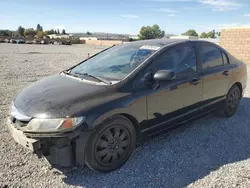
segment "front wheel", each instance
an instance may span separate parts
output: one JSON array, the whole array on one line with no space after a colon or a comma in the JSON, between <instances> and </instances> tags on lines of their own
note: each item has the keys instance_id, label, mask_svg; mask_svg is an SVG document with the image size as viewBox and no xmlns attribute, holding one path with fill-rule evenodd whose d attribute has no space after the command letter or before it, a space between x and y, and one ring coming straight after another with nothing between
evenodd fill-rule
<instances>
[{"instance_id":1,"label":"front wheel","mask_svg":"<svg viewBox=\"0 0 250 188\"><path fill-rule=\"evenodd\" d=\"M122 116L115 116L110 118L94 130L93 131L87 143L87 147L85 151L85 162L88 167L94 170L102 172L108 172L117 169L125 163L128 159L132 153L135 147L136 140L136 136L135 129L133 125L126 117Z\"/></svg>"}]
</instances>

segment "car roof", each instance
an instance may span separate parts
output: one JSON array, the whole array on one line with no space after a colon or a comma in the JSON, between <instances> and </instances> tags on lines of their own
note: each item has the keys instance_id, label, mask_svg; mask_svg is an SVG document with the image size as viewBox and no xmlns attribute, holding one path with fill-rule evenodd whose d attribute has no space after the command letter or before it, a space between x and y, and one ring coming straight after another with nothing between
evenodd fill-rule
<instances>
[{"instance_id":1,"label":"car roof","mask_svg":"<svg viewBox=\"0 0 250 188\"><path fill-rule=\"evenodd\" d=\"M175 43L188 41L189 40L177 39L153 39L149 40L144 40L136 41L131 43L127 43L127 44L134 45L144 45L157 46L161 47L165 46L169 44Z\"/></svg>"},{"instance_id":2,"label":"car roof","mask_svg":"<svg viewBox=\"0 0 250 188\"><path fill-rule=\"evenodd\" d=\"M187 41L194 42L198 42L214 44L215 43L213 43L206 41L202 40L188 39L152 39L150 40L142 40L129 43L126 43L126 44L131 46L131 47L135 45L136 46L141 46L139 45L144 46L142 45L154 46L163 47L171 44L180 43L189 42Z\"/></svg>"}]
</instances>

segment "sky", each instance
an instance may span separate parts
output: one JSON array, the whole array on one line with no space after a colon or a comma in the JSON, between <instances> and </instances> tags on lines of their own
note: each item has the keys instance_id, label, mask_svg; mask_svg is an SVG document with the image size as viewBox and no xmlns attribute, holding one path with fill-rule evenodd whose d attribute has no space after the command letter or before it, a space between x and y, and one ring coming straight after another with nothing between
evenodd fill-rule
<instances>
[{"instance_id":1,"label":"sky","mask_svg":"<svg viewBox=\"0 0 250 188\"><path fill-rule=\"evenodd\" d=\"M28 28L35 28L38 23L42 26L44 30L55 29L65 29L67 33L78 32L104 32L137 35L142 26L157 24L167 33L180 34L190 29L195 29L198 33L210 31L214 29L219 31L222 28L229 27L250 26L250 0L44 0L40 1L34 0L1 0L0 5L1 9L0 14L0 29L7 29L16 30L19 25Z\"/></svg>"}]
</instances>

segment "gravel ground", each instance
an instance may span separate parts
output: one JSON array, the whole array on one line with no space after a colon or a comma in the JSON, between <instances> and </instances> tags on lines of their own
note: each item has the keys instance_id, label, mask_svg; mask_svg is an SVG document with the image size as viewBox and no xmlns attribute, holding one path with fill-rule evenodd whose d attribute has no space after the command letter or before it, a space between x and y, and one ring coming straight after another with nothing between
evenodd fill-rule
<instances>
[{"instance_id":1,"label":"gravel ground","mask_svg":"<svg viewBox=\"0 0 250 188\"><path fill-rule=\"evenodd\" d=\"M39 159L29 151L15 143L6 129L6 119L9 113L9 105L16 94L24 87L31 83L49 75L54 74L75 64L87 57L87 53L95 53L102 48L95 48L85 45L59 46L23 45L11 44L0 44L0 155L0 187L111 187L212 187L250 187L250 98L250 89L248 88L237 113L233 118L227 119L210 116L206 118L193 122L152 139L136 149L129 161L120 169L114 172L104 174L93 172L86 167L78 168L65 168L58 170L50 167L44 159Z\"/></svg>"}]
</instances>

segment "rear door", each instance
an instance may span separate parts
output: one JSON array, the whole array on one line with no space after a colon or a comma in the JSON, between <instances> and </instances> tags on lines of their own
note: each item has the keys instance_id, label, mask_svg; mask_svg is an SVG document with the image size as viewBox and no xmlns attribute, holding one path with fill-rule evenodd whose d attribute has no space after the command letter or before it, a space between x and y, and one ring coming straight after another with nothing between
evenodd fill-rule
<instances>
[{"instance_id":1,"label":"rear door","mask_svg":"<svg viewBox=\"0 0 250 188\"><path fill-rule=\"evenodd\" d=\"M225 53L219 48L215 45L208 43L204 42L202 42L198 44L199 54L202 66L201 65L202 69L201 73L203 85L202 99L202 103L204 104L208 104L216 102L222 100L225 95L226 95L228 88L230 84L230 71L228 61L228 59Z\"/></svg>"}]
</instances>

